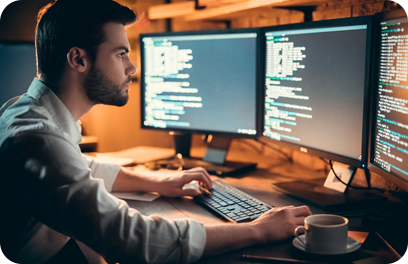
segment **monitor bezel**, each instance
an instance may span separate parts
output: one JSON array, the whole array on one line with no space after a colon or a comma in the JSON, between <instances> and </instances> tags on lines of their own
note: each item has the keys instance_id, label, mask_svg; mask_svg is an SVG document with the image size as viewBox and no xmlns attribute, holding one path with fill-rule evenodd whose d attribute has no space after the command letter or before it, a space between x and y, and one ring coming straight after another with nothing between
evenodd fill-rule
<instances>
[{"instance_id":1,"label":"monitor bezel","mask_svg":"<svg viewBox=\"0 0 408 264\"><path fill-rule=\"evenodd\" d=\"M365 76L364 87L363 118L362 131L361 160L355 158L343 156L338 154L304 145L281 140L279 141L263 135L264 125L264 119L265 111L263 106L265 101L264 95L265 91L265 72L263 73L262 110L262 118L261 127L257 129L259 132L259 141L269 144L271 143L288 148L319 157L335 161L358 168L366 168L368 161L368 147L369 115L370 81L371 45L373 17L371 16L363 16L359 17L356 17L326 20L275 26L261 28L261 34L264 43L266 40L265 33L270 31L293 30L313 28L335 27L342 26L348 26L366 24L367 28ZM266 46L264 47L264 55L265 53Z\"/></svg>"},{"instance_id":2,"label":"monitor bezel","mask_svg":"<svg viewBox=\"0 0 408 264\"><path fill-rule=\"evenodd\" d=\"M374 20L373 31L374 33L372 45L373 47L373 65L372 84L373 88L371 100L372 104L371 107L370 124L369 147L369 159L368 168L370 171L375 173L387 180L394 183L399 187L407 191L408 191L408 176L406 180L394 173L385 170L379 166L374 161L374 156L375 158L373 143L374 145L375 130L376 122L374 121L376 117L377 109L374 103L377 99L378 95L378 88L377 81L379 77L379 64L377 60L374 60L375 57L379 55L380 49L379 43L380 37L379 30L381 26L380 22L388 20L398 19L406 17L408 20L406 12L402 9L395 9L397 10L392 10L378 13L374 15Z\"/></svg>"},{"instance_id":3,"label":"monitor bezel","mask_svg":"<svg viewBox=\"0 0 408 264\"><path fill-rule=\"evenodd\" d=\"M225 29L209 30L191 31L169 32L150 33L140 34L139 40L140 50L141 69L140 78L140 105L141 129L148 129L160 131L174 132L184 134L201 134L237 138L242 138L257 139L259 133L258 129L262 118L259 113L260 109L259 106L261 101L262 91L262 67L263 69L261 52L262 47L261 34L260 28L239 28L235 29ZM143 38L148 37L175 36L200 35L219 34L235 34L238 33L257 33L256 42L256 65L255 88L256 92L255 103L255 129L257 130L255 134L247 134L223 131L215 131L210 129L206 130L190 128L163 128L148 126L144 125L145 109L145 81L144 70L145 56L143 50Z\"/></svg>"}]
</instances>

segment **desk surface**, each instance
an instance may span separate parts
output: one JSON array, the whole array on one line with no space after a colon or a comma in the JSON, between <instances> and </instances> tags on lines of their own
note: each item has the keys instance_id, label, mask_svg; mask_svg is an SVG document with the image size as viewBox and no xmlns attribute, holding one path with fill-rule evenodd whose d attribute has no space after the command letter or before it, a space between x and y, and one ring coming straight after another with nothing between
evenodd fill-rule
<instances>
[{"instance_id":1,"label":"desk surface","mask_svg":"<svg viewBox=\"0 0 408 264\"><path fill-rule=\"evenodd\" d=\"M290 240L272 244L260 245L242 249L199 261L196 263L242 263L253 263L240 260L240 255L248 255L267 256L305 260L322 261L332 263L350 263L350 260L355 260L368 258L374 255L381 255L389 261L388 263L394 262L398 259L385 249L380 252L373 252L361 249L345 256L327 257L314 256L300 251L292 245L292 238ZM129 205L144 214L149 215L156 214L173 219L178 218L192 218L207 224L227 223L196 203L192 198L186 197L174 199L170 198L161 197L152 202L128 201ZM270 187L274 181L273 176L268 174L261 170L258 170L253 172L247 173L238 178L227 177L222 179L226 182L255 197L273 206L298 205L303 205L304 203L288 196ZM351 236L363 242L368 234L367 232L350 232ZM326 213L317 208L310 206L313 213ZM355 225L354 230L359 229Z\"/></svg>"},{"instance_id":2,"label":"desk surface","mask_svg":"<svg viewBox=\"0 0 408 264\"><path fill-rule=\"evenodd\" d=\"M250 162L255 161L260 161L256 170L233 177L224 177L222 180L272 206L303 205L306 203L289 196L272 187L274 183L282 181L294 180L299 178L314 179L326 177L328 173L324 166L309 166L305 166L291 162L291 160L284 156L271 163L262 159L258 154L253 151L251 155L243 158L242 151L248 151L244 149L229 154L229 159L233 160ZM240 260L241 255L249 255L266 256L304 260L322 261L327 263L350 263L355 260L364 259L375 256L381 256L386 259L386 263L392 263L399 259L383 246L372 248L363 247L355 252L344 256L328 257L314 256L303 252L295 248L292 244L292 238L290 240L272 244L254 246L234 251L198 261L197 263L209 263L213 264L218 263L255 263ZM157 214L169 218L192 218L207 224L227 223L196 203L192 198L186 197L174 199L170 198L160 197L152 202L132 201L127 201L130 206L140 211L142 214L149 215ZM350 222L350 230L355 231L361 231L361 218L349 218ZM368 233L353 232L350 236L357 238L363 243ZM318 208L308 205L313 213L327 213ZM200 152L195 152L196 156L202 156Z\"/></svg>"}]
</instances>

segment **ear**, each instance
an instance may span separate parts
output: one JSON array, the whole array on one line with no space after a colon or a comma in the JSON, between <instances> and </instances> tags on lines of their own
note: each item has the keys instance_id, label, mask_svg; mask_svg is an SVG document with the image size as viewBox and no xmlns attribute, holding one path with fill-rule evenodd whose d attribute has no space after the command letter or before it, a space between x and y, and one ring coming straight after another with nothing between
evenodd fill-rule
<instances>
[{"instance_id":1,"label":"ear","mask_svg":"<svg viewBox=\"0 0 408 264\"><path fill-rule=\"evenodd\" d=\"M89 63L86 52L82 49L80 48L74 47L69 50L69 51L67 55L67 61L69 65L72 69L77 71L80 72L85 72L89 65Z\"/></svg>"}]
</instances>

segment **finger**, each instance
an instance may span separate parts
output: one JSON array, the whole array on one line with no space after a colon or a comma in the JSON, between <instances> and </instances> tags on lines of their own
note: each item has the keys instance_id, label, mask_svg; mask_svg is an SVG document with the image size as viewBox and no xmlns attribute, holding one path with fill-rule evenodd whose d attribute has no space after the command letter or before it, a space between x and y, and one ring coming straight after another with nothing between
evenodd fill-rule
<instances>
[{"instance_id":1,"label":"finger","mask_svg":"<svg viewBox=\"0 0 408 264\"><path fill-rule=\"evenodd\" d=\"M207 170L201 167L196 167L188 170L189 171L199 171L203 173L207 176L210 177L210 176L207 171Z\"/></svg>"},{"instance_id":2,"label":"finger","mask_svg":"<svg viewBox=\"0 0 408 264\"><path fill-rule=\"evenodd\" d=\"M304 205L302 206L297 206L289 205L287 206L275 207L272 209L279 210L288 210L292 212L294 216L295 215L302 215L302 213L306 213L311 211L309 209L308 207Z\"/></svg>"},{"instance_id":3,"label":"finger","mask_svg":"<svg viewBox=\"0 0 408 264\"><path fill-rule=\"evenodd\" d=\"M184 189L182 190L181 191L180 196L195 196L201 194L201 192L195 189Z\"/></svg>"},{"instance_id":4,"label":"finger","mask_svg":"<svg viewBox=\"0 0 408 264\"><path fill-rule=\"evenodd\" d=\"M310 207L304 206L301 206L293 208L294 217L295 216L308 216L312 214L312 213L309 208Z\"/></svg>"},{"instance_id":5,"label":"finger","mask_svg":"<svg viewBox=\"0 0 408 264\"><path fill-rule=\"evenodd\" d=\"M212 182L210 178L210 180L211 186L209 187L205 184L203 183L205 182L199 182L199 185L204 188L208 190L212 190Z\"/></svg>"},{"instance_id":6,"label":"finger","mask_svg":"<svg viewBox=\"0 0 408 264\"><path fill-rule=\"evenodd\" d=\"M208 173L203 173L204 169L200 170L192 170L194 169L190 170L184 171L185 175L185 183L190 182L194 180L196 180L204 184L207 188L212 189L212 185L210 175L209 177Z\"/></svg>"},{"instance_id":7,"label":"finger","mask_svg":"<svg viewBox=\"0 0 408 264\"><path fill-rule=\"evenodd\" d=\"M204 174L205 176L205 178L206 176L209 180L211 177L207 171L207 170L201 167L197 167L193 168L187 171L198 172L200 172Z\"/></svg>"}]
</instances>

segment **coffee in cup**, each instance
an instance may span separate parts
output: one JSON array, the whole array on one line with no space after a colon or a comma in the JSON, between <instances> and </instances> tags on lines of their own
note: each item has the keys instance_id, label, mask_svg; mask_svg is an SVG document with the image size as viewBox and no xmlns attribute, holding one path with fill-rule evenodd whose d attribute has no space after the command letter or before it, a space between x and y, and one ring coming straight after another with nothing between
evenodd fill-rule
<instances>
[{"instance_id":1,"label":"coffee in cup","mask_svg":"<svg viewBox=\"0 0 408 264\"><path fill-rule=\"evenodd\" d=\"M300 243L304 246L306 250L313 253L328 254L338 254L345 253L347 249L348 227L348 219L342 216L326 214L317 214L306 217L304 221L304 226L300 226L295 229L295 235ZM304 230L305 235L301 237L300 231Z\"/></svg>"}]
</instances>

